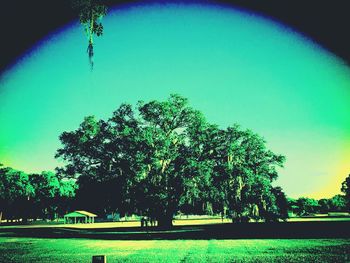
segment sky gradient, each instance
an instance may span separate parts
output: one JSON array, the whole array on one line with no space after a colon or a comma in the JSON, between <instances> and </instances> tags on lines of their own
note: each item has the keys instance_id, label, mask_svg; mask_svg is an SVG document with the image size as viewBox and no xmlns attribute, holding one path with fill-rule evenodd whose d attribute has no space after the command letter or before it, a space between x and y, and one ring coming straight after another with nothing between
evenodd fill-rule
<instances>
[{"instance_id":1,"label":"sky gradient","mask_svg":"<svg viewBox=\"0 0 350 263\"><path fill-rule=\"evenodd\" d=\"M139 100L165 99L172 93L177 93L188 98L193 107L202 111L209 121L223 127L237 123L258 133L265 138L270 149L286 156L287 160L276 184L282 186L288 196L329 197L339 192L341 183L350 171L350 71L341 60L294 31L265 18L228 8L211 5L179 5L169 4L128 7L112 10L103 20L105 30L103 36L95 40L95 67L91 72L86 52L87 39L81 26L76 22L44 39L13 66L0 76L0 163L29 172L54 169L58 164L53 155L60 145L58 137L63 131L69 131L77 128L86 115L95 115L99 118L108 118L123 101L134 104Z\"/></svg>"}]
</instances>

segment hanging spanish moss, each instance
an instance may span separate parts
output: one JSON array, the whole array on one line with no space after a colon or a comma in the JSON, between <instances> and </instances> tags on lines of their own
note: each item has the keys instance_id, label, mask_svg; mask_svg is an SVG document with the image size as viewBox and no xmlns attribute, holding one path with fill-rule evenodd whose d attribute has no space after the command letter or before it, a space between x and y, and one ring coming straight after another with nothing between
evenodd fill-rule
<instances>
[{"instance_id":1,"label":"hanging spanish moss","mask_svg":"<svg viewBox=\"0 0 350 263\"><path fill-rule=\"evenodd\" d=\"M93 58L94 52L93 47L93 43L89 41L88 47L87 50L88 55L89 59L89 63L91 68L92 71L93 69L93 64L94 66Z\"/></svg>"},{"instance_id":2,"label":"hanging spanish moss","mask_svg":"<svg viewBox=\"0 0 350 263\"><path fill-rule=\"evenodd\" d=\"M73 8L77 10L79 15L79 21L84 27L88 37L88 44L87 51L90 65L92 71L94 64L93 60L94 52L94 48L93 39L94 35L101 36L103 33L103 26L101 22L98 22L106 15L107 7L103 4L101 0L73 0Z\"/></svg>"}]
</instances>

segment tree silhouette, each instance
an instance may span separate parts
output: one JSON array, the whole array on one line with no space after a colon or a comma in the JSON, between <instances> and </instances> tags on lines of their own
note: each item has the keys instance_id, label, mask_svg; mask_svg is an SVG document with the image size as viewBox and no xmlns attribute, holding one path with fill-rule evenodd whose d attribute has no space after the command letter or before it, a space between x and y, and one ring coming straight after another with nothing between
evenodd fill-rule
<instances>
[{"instance_id":1,"label":"tree silhouette","mask_svg":"<svg viewBox=\"0 0 350 263\"><path fill-rule=\"evenodd\" d=\"M348 207L349 211L350 209L350 174L349 174L344 181L345 182L342 182L341 190L345 195L346 200Z\"/></svg>"},{"instance_id":2,"label":"tree silhouette","mask_svg":"<svg viewBox=\"0 0 350 263\"><path fill-rule=\"evenodd\" d=\"M214 207L223 209L228 208L235 222L247 218L262 218L268 220L286 217L284 211L278 209L278 205L283 203L284 194L280 188L273 188L271 184L278 176L276 168L282 166L285 158L266 149L265 142L261 137L249 130L242 130L236 125L223 130L207 122L202 114L188 105L187 99L177 95L172 95L165 101L139 102L135 111L130 104L122 104L108 121L98 120L92 116L86 117L77 130L62 133L60 139L63 147L57 150L56 157L65 160L65 166L57 169L62 175L76 178L80 188L77 195L83 207L106 213L117 211L121 213L136 213L157 218L159 226L167 227L172 225L173 216L178 212L180 207L185 210L198 205L202 206L207 213L212 213Z\"/></svg>"}]
</instances>

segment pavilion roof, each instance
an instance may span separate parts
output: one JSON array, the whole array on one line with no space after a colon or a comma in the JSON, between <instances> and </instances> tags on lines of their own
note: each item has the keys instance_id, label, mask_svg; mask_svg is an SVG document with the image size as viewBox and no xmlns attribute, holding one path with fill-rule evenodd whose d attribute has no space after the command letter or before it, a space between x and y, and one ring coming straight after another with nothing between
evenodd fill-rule
<instances>
[{"instance_id":1,"label":"pavilion roof","mask_svg":"<svg viewBox=\"0 0 350 263\"><path fill-rule=\"evenodd\" d=\"M83 210L78 210L74 211L63 216L66 217L87 217L85 216L90 217L97 217L97 215Z\"/></svg>"}]
</instances>

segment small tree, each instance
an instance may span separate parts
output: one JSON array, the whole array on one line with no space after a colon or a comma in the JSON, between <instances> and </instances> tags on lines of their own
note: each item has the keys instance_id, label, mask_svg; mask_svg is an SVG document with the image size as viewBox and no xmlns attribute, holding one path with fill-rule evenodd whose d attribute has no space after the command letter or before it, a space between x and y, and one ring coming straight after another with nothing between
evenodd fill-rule
<instances>
[{"instance_id":1,"label":"small tree","mask_svg":"<svg viewBox=\"0 0 350 263\"><path fill-rule=\"evenodd\" d=\"M0 214L11 220L23 218L23 221L27 221L29 210L29 205L30 201L34 194L33 188L29 182L29 178L27 174L21 171L16 170L9 167L5 167L1 166L0 169L0 205L1 209Z\"/></svg>"},{"instance_id":2,"label":"small tree","mask_svg":"<svg viewBox=\"0 0 350 263\"><path fill-rule=\"evenodd\" d=\"M285 193L283 191L281 187L275 187L272 189L272 193L274 196L275 197L277 210L273 213L272 217L275 219L279 218L285 220L289 217L288 214L288 200Z\"/></svg>"},{"instance_id":3,"label":"small tree","mask_svg":"<svg viewBox=\"0 0 350 263\"><path fill-rule=\"evenodd\" d=\"M319 212L322 213L327 213L332 210L331 207L332 207L331 200L329 199L323 198L319 200L318 199L319 207Z\"/></svg>"},{"instance_id":4,"label":"small tree","mask_svg":"<svg viewBox=\"0 0 350 263\"><path fill-rule=\"evenodd\" d=\"M347 207L347 204L345 196L341 195L336 195L330 199L329 198L330 208L329 212L330 211L342 212L346 211Z\"/></svg>"},{"instance_id":5,"label":"small tree","mask_svg":"<svg viewBox=\"0 0 350 263\"><path fill-rule=\"evenodd\" d=\"M33 188L34 192L33 201L32 200L34 210L32 216L35 218L50 219L54 219L56 215L57 211L61 187L59 179L55 173L51 172L43 172L39 174L31 174L29 177L29 181Z\"/></svg>"},{"instance_id":6,"label":"small tree","mask_svg":"<svg viewBox=\"0 0 350 263\"><path fill-rule=\"evenodd\" d=\"M302 197L298 199L297 199L296 203L297 209L296 208L296 213L301 216L310 215L318 212L319 210L319 204L317 200L310 198Z\"/></svg>"},{"instance_id":7,"label":"small tree","mask_svg":"<svg viewBox=\"0 0 350 263\"><path fill-rule=\"evenodd\" d=\"M349 212L350 210L350 173L346 178L342 184L341 189L341 190L345 195L346 200Z\"/></svg>"}]
</instances>

